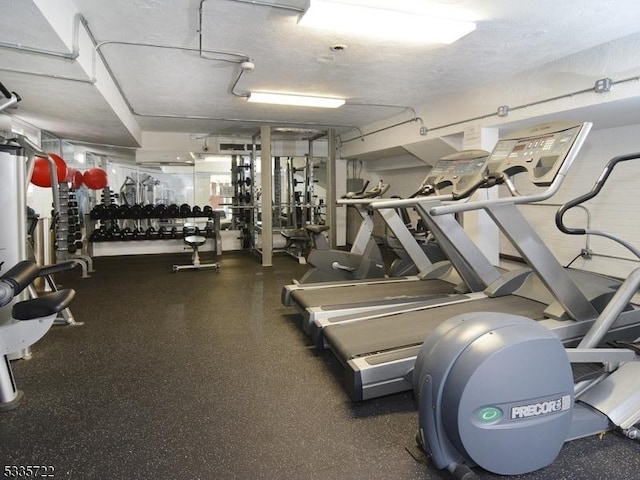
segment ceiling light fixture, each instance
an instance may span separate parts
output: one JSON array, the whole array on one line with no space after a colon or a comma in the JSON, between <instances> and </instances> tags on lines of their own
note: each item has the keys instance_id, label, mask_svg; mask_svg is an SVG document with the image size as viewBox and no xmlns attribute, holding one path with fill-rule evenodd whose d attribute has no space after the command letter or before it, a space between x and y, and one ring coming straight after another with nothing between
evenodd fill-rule
<instances>
[{"instance_id":1,"label":"ceiling light fixture","mask_svg":"<svg viewBox=\"0 0 640 480\"><path fill-rule=\"evenodd\" d=\"M337 108L345 104L345 100L339 98L321 97L274 93L258 92L251 92L247 98L247 102L275 104L294 106L319 107L322 108Z\"/></svg>"},{"instance_id":2,"label":"ceiling light fixture","mask_svg":"<svg viewBox=\"0 0 640 480\"><path fill-rule=\"evenodd\" d=\"M435 43L450 44L476 29L475 22L437 17L420 11L413 12L356 5L328 0L309 0L308 8L299 20L299 24L304 26L339 31L385 39L419 43Z\"/></svg>"}]
</instances>

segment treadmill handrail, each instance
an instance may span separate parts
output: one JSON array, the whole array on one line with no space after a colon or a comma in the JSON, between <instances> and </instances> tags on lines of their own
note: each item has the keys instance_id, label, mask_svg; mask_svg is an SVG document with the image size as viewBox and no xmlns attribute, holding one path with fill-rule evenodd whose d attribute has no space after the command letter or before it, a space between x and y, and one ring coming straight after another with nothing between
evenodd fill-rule
<instances>
[{"instance_id":1,"label":"treadmill handrail","mask_svg":"<svg viewBox=\"0 0 640 480\"><path fill-rule=\"evenodd\" d=\"M435 216L477 210L492 206L511 204L524 204L537 203L548 199L555 195L563 182L566 175L559 172L549 188L540 194L528 195L517 197L504 197L496 199L482 200L470 202L463 204L458 204L434 207L430 210L430 214Z\"/></svg>"},{"instance_id":2,"label":"treadmill handrail","mask_svg":"<svg viewBox=\"0 0 640 480\"><path fill-rule=\"evenodd\" d=\"M442 202L462 200L461 202L454 203L454 205L467 203L471 195L481 188L489 188L497 184L502 182L502 176L490 175L484 175L480 181L468 187L464 191L457 194L454 193L448 194L412 197L404 199L387 199L376 202L370 206L374 209L396 208L403 207L414 206L425 201Z\"/></svg>"},{"instance_id":3,"label":"treadmill handrail","mask_svg":"<svg viewBox=\"0 0 640 480\"><path fill-rule=\"evenodd\" d=\"M453 200L453 194L445 194L441 195L408 198L396 199L383 199L379 198L375 199L365 199L359 200L355 199L341 200L337 200L337 204L342 205L367 205L375 209L395 208L415 205L420 202L425 200L434 201L446 201Z\"/></svg>"},{"instance_id":4,"label":"treadmill handrail","mask_svg":"<svg viewBox=\"0 0 640 480\"><path fill-rule=\"evenodd\" d=\"M546 200L556 194L563 182L571 166L582 146L592 126L591 122L584 122L578 134L575 139L571 149L553 181L545 191L541 193L528 195L497 198L497 199L482 200L470 202L465 204L457 204L433 207L429 213L432 215L442 215L477 210L498 205L515 204L524 204L537 203Z\"/></svg>"}]
</instances>

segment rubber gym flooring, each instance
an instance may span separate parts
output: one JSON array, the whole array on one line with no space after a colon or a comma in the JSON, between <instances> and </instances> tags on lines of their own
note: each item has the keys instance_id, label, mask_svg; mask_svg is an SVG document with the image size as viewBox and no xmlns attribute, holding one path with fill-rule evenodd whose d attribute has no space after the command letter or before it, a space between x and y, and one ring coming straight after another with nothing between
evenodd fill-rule
<instances>
[{"instance_id":1,"label":"rubber gym flooring","mask_svg":"<svg viewBox=\"0 0 640 480\"><path fill-rule=\"evenodd\" d=\"M446 479L450 475L435 470L414 448L417 413L411 393L399 394L354 405L342 390L337 365L330 353L317 353L301 330L296 313L280 304L280 287L307 270L288 256L276 256L272 268L262 268L256 256L245 252L224 254L221 271L185 271L170 273L173 263L188 263L188 254L95 258L96 274L81 280L79 269L59 275L57 282L78 292L71 309L82 327L55 326L33 349L32 359L13 362L16 383L26 394L19 409L0 414L0 472L7 478L5 466L53 466L55 479L280 479L284 480L317 479ZM612 433L567 444L553 466L516 479L640 479L640 445ZM502 478L479 471L479 479Z\"/></svg>"}]
</instances>

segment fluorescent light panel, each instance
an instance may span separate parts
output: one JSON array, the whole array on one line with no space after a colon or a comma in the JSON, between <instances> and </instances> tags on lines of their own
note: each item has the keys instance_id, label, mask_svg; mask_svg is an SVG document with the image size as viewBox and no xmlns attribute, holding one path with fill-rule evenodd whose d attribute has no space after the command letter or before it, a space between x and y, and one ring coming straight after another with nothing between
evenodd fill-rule
<instances>
[{"instance_id":1,"label":"fluorescent light panel","mask_svg":"<svg viewBox=\"0 0 640 480\"><path fill-rule=\"evenodd\" d=\"M296 106L317 107L324 108L337 108L345 104L345 99L323 97L307 96L286 94L259 92L251 92L247 100L249 102L274 104Z\"/></svg>"},{"instance_id":2,"label":"fluorescent light panel","mask_svg":"<svg viewBox=\"0 0 640 480\"><path fill-rule=\"evenodd\" d=\"M309 6L298 23L304 26L351 33L384 39L402 41L414 43L437 43L450 44L476 29L475 22L436 17L420 12L412 12L363 6L324 0L309 0Z\"/></svg>"}]
</instances>

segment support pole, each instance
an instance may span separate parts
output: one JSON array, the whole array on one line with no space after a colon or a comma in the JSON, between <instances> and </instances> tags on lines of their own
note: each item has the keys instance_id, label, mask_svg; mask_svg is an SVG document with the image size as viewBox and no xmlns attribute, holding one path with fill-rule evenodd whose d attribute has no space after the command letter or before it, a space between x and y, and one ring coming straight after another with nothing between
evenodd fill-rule
<instances>
[{"instance_id":1,"label":"support pole","mask_svg":"<svg viewBox=\"0 0 640 480\"><path fill-rule=\"evenodd\" d=\"M336 184L336 137L334 128L327 131L328 145L327 170L326 174L327 178L326 211L327 223L330 227L328 231L329 235L329 244L331 248L335 248L337 244L337 238L336 201L337 197Z\"/></svg>"},{"instance_id":2,"label":"support pole","mask_svg":"<svg viewBox=\"0 0 640 480\"><path fill-rule=\"evenodd\" d=\"M261 143L261 186L262 224L261 238L262 242L262 267L272 266L273 246L273 211L272 188L272 166L271 143L271 126L262 126L260 131Z\"/></svg>"}]
</instances>

